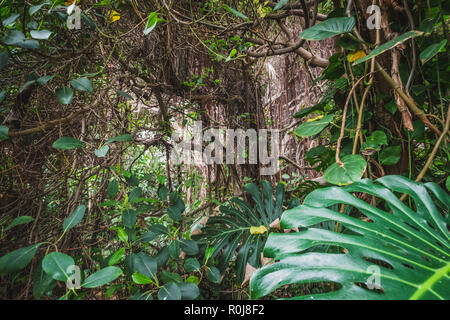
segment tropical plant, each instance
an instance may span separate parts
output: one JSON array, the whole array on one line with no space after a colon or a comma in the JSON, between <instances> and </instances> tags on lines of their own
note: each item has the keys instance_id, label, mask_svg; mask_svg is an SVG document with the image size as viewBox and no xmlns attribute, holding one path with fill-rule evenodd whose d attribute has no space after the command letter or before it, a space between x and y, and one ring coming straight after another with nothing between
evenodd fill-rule
<instances>
[{"instance_id":1,"label":"tropical plant","mask_svg":"<svg viewBox=\"0 0 450 320\"><path fill-rule=\"evenodd\" d=\"M308 195L302 205L284 212L281 219L281 229L301 228L298 232L284 233L271 233L264 249L265 256L274 258L275 262L267 265L255 272L250 282L251 293L254 298L259 298L285 285L312 283L331 283L329 292L297 296L293 299L450 299L450 251L449 218L450 196L435 183L417 183L401 176L386 176L373 182L365 179L345 187L334 187L318 189ZM324 221L335 221L344 227L342 233L321 229L316 226ZM327 208L336 204L353 207L357 214L346 215ZM325 251L310 250L320 245L336 246L340 248L340 253L329 253ZM369 204L352 193L367 195L372 199L378 198L375 206ZM409 205L404 204L395 193L408 195L410 200Z\"/></svg>"},{"instance_id":2,"label":"tropical plant","mask_svg":"<svg viewBox=\"0 0 450 320\"><path fill-rule=\"evenodd\" d=\"M247 263L258 269L261 265L260 259L263 246L266 239L266 235L272 223L281 216L285 187L283 183L278 184L275 191L275 202L273 198L273 190L271 184L267 181L260 181L261 187L261 193L259 187L253 183L248 183L244 188L246 192L250 193L254 202L254 207L238 197L233 197L228 204L220 206L221 215L209 217L207 222L200 235L195 238L200 242L206 242L215 249L212 258L219 258L218 269L223 273L235 256L237 250L236 267L237 282L241 283L244 279Z\"/></svg>"}]
</instances>

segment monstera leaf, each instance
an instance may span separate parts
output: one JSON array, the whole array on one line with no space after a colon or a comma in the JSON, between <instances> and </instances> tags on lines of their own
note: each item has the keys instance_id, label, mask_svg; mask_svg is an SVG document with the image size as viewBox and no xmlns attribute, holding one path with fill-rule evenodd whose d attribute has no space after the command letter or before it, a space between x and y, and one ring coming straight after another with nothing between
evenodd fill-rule
<instances>
[{"instance_id":1,"label":"monstera leaf","mask_svg":"<svg viewBox=\"0 0 450 320\"><path fill-rule=\"evenodd\" d=\"M386 176L373 182L367 179L357 182L345 187L335 187L318 189L308 195L302 205L284 212L281 221L281 228L300 228L298 232L281 234L271 233L264 249L264 255L275 258L275 263L267 265L254 273L250 283L252 297L256 298L264 296L284 285L312 283L328 283L333 290L319 294L297 296L296 299L450 299L450 255L449 218L450 196L435 183L420 184L399 176ZM342 233L316 228L318 224L326 221L335 221L344 227ZM342 204L355 210L348 215L327 208L336 204ZM377 198L376 207L356 197L353 192L359 195L366 193L368 199ZM320 245L339 247L339 253L313 249ZM411 208L396 197L404 193L410 196Z\"/></svg>"},{"instance_id":2,"label":"monstera leaf","mask_svg":"<svg viewBox=\"0 0 450 320\"><path fill-rule=\"evenodd\" d=\"M230 204L220 206L221 215L210 217L207 222L200 235L193 237L201 242L205 242L214 247L214 252L212 257L219 257L218 269L223 273L231 260L237 255L236 265L237 269L237 280L241 283L244 279L247 262L251 265L256 268L260 267L260 262L261 252L271 223L281 216L284 193L284 184L280 183L276 186L274 202L272 186L268 181L261 181L261 191L257 185L252 183L245 186L245 191L250 193L255 204L254 209L246 202L241 199L235 197L230 200Z\"/></svg>"}]
</instances>

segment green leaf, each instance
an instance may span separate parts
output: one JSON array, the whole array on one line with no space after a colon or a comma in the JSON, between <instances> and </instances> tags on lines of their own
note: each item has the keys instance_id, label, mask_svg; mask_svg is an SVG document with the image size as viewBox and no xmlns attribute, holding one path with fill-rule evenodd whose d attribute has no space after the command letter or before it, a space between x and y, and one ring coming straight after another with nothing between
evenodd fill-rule
<instances>
[{"instance_id":1,"label":"green leaf","mask_svg":"<svg viewBox=\"0 0 450 320\"><path fill-rule=\"evenodd\" d=\"M158 293L158 299L161 300L181 300L181 291L179 287L176 283L170 282L161 287Z\"/></svg>"},{"instance_id":2,"label":"green leaf","mask_svg":"<svg viewBox=\"0 0 450 320\"><path fill-rule=\"evenodd\" d=\"M307 137L315 135L319 133L326 127L327 127L334 117L334 115L327 115L322 118L322 119L314 121L304 123L299 126L294 133L299 137Z\"/></svg>"},{"instance_id":3,"label":"green leaf","mask_svg":"<svg viewBox=\"0 0 450 320\"><path fill-rule=\"evenodd\" d=\"M164 270L160 272L162 273L159 275L164 284L165 283L173 282L177 283L181 283L184 281L178 273L169 272L165 270Z\"/></svg>"},{"instance_id":4,"label":"green leaf","mask_svg":"<svg viewBox=\"0 0 450 320\"><path fill-rule=\"evenodd\" d=\"M128 199L129 203L134 203L140 196L141 198L142 193L142 189L140 187L136 187L138 188L133 189L128 196Z\"/></svg>"},{"instance_id":5,"label":"green leaf","mask_svg":"<svg viewBox=\"0 0 450 320\"><path fill-rule=\"evenodd\" d=\"M149 231L153 232L157 235L168 234L168 232L167 227L161 224L154 224L149 227Z\"/></svg>"},{"instance_id":6,"label":"green leaf","mask_svg":"<svg viewBox=\"0 0 450 320\"><path fill-rule=\"evenodd\" d=\"M61 137L53 143L53 148L57 149L66 150L71 150L77 148L83 147L83 142L77 139L70 137Z\"/></svg>"},{"instance_id":7,"label":"green leaf","mask_svg":"<svg viewBox=\"0 0 450 320\"><path fill-rule=\"evenodd\" d=\"M67 87L63 87L56 90L56 95L59 102L66 105L71 103L73 99L73 91L71 88Z\"/></svg>"},{"instance_id":8,"label":"green leaf","mask_svg":"<svg viewBox=\"0 0 450 320\"><path fill-rule=\"evenodd\" d=\"M137 284L139 284L144 285L149 284L153 282L148 276L141 274L137 272L136 272L132 274L132 280Z\"/></svg>"},{"instance_id":9,"label":"green leaf","mask_svg":"<svg viewBox=\"0 0 450 320\"><path fill-rule=\"evenodd\" d=\"M47 40L53 32L46 30L42 30L36 31L38 30L33 30L29 32L31 33L30 34L33 39L42 40Z\"/></svg>"},{"instance_id":10,"label":"green leaf","mask_svg":"<svg viewBox=\"0 0 450 320\"><path fill-rule=\"evenodd\" d=\"M397 164L401 157L401 146L393 146L385 148L384 148L379 155L379 158L380 164L385 165L393 165Z\"/></svg>"},{"instance_id":11,"label":"green leaf","mask_svg":"<svg viewBox=\"0 0 450 320\"><path fill-rule=\"evenodd\" d=\"M207 275L208 280L212 282L212 283L216 283L216 284L220 283L220 279L221 277L220 272L216 267L212 266L208 268Z\"/></svg>"},{"instance_id":12,"label":"green leaf","mask_svg":"<svg viewBox=\"0 0 450 320\"><path fill-rule=\"evenodd\" d=\"M11 16L2 21L2 23L4 27L8 26L12 26L15 22L20 16L20 14L12 14Z\"/></svg>"},{"instance_id":13,"label":"green leaf","mask_svg":"<svg viewBox=\"0 0 450 320\"><path fill-rule=\"evenodd\" d=\"M96 152L94 152L97 157L105 157L109 150L109 146L107 145L105 145L100 148L96 150L94 151Z\"/></svg>"},{"instance_id":14,"label":"green leaf","mask_svg":"<svg viewBox=\"0 0 450 320\"><path fill-rule=\"evenodd\" d=\"M50 75L52 76L44 76L37 79L36 82L41 85L45 85L47 83L55 77L55 75Z\"/></svg>"},{"instance_id":15,"label":"green leaf","mask_svg":"<svg viewBox=\"0 0 450 320\"><path fill-rule=\"evenodd\" d=\"M199 250L198 244L195 241L191 240L181 240L180 243L180 249L188 255L194 255L198 254Z\"/></svg>"},{"instance_id":16,"label":"green leaf","mask_svg":"<svg viewBox=\"0 0 450 320\"><path fill-rule=\"evenodd\" d=\"M330 18L303 31L300 35L301 38L307 40L322 40L339 35L345 33L351 32L355 25L355 17L339 17L337 18Z\"/></svg>"},{"instance_id":17,"label":"green leaf","mask_svg":"<svg viewBox=\"0 0 450 320\"><path fill-rule=\"evenodd\" d=\"M270 234L264 249L264 256L274 259L275 263L267 265L255 272L250 281L251 298L259 298L266 295L280 287L301 284L305 285L320 282L334 282L335 290L321 294L308 293L302 296L293 296L292 299L359 299L372 300L377 299L390 300L426 299L449 300L450 296L449 286L450 258L450 236L445 219L448 218L448 207L441 210L436 206L430 193L443 204L450 196L436 184L424 184L413 181L401 176L385 176L373 182L367 178L346 187L321 188L314 191L305 198L303 205L284 211L281 221L281 229L291 229L300 228L298 232ZM329 221L340 224L344 232L334 232L335 228L325 229L324 224ZM352 212L351 216L328 208L339 208L345 204ZM340 250L317 251L318 246L337 246ZM403 192L409 196L411 202L402 203L398 198ZM361 199L375 197L376 208Z\"/></svg>"},{"instance_id":18,"label":"green leaf","mask_svg":"<svg viewBox=\"0 0 450 320\"><path fill-rule=\"evenodd\" d=\"M121 96L126 98L128 100L134 100L134 98L132 96L125 92L120 90L115 91Z\"/></svg>"},{"instance_id":19,"label":"green leaf","mask_svg":"<svg viewBox=\"0 0 450 320\"><path fill-rule=\"evenodd\" d=\"M11 252L5 255L0 258L0 274L7 274L19 271L26 267L34 257L38 248L42 244L40 243L18 249Z\"/></svg>"},{"instance_id":20,"label":"green leaf","mask_svg":"<svg viewBox=\"0 0 450 320\"><path fill-rule=\"evenodd\" d=\"M250 21L249 18L240 12L232 8L225 4L223 4L222 7L227 11L237 16L238 17L243 19L247 21Z\"/></svg>"},{"instance_id":21,"label":"green leaf","mask_svg":"<svg viewBox=\"0 0 450 320\"><path fill-rule=\"evenodd\" d=\"M71 85L77 90L82 91L86 91L92 93L93 91L93 87L91 82L88 78L84 77L82 77L71 81Z\"/></svg>"},{"instance_id":22,"label":"green leaf","mask_svg":"<svg viewBox=\"0 0 450 320\"><path fill-rule=\"evenodd\" d=\"M157 192L158 196L158 197L161 201L165 201L167 198L169 191L167 187L163 185L160 185Z\"/></svg>"},{"instance_id":23,"label":"green leaf","mask_svg":"<svg viewBox=\"0 0 450 320\"><path fill-rule=\"evenodd\" d=\"M5 51L0 51L0 71L6 66L9 59L9 56L7 52Z\"/></svg>"},{"instance_id":24,"label":"green leaf","mask_svg":"<svg viewBox=\"0 0 450 320\"><path fill-rule=\"evenodd\" d=\"M91 275L83 282L82 287L87 288L95 288L104 285L113 281L123 274L122 270L120 268L113 266L108 266L98 271Z\"/></svg>"},{"instance_id":25,"label":"green leaf","mask_svg":"<svg viewBox=\"0 0 450 320\"><path fill-rule=\"evenodd\" d=\"M301 118L305 116L306 116L312 112L316 111L317 110L321 110L322 108L322 106L320 105L314 105L316 106L304 108L299 111L298 112L294 114L294 118Z\"/></svg>"},{"instance_id":26,"label":"green leaf","mask_svg":"<svg viewBox=\"0 0 450 320\"><path fill-rule=\"evenodd\" d=\"M288 0L279 0L278 2L273 9L274 12L280 9L284 6L290 1Z\"/></svg>"},{"instance_id":27,"label":"green leaf","mask_svg":"<svg viewBox=\"0 0 450 320\"><path fill-rule=\"evenodd\" d=\"M3 140L5 140L9 138L9 128L6 126L0 126L0 141Z\"/></svg>"},{"instance_id":28,"label":"green leaf","mask_svg":"<svg viewBox=\"0 0 450 320\"><path fill-rule=\"evenodd\" d=\"M154 240L158 235L151 231L149 231L144 233L143 233L139 239L136 241L141 242L150 242Z\"/></svg>"},{"instance_id":29,"label":"green leaf","mask_svg":"<svg viewBox=\"0 0 450 320\"><path fill-rule=\"evenodd\" d=\"M406 41L410 39L414 38L423 34L423 32L419 31L409 31L396 38L389 41L381 45L375 49L371 51L368 55L360 59L356 60L353 64L354 66L366 61L370 60L375 57L385 52Z\"/></svg>"},{"instance_id":30,"label":"green leaf","mask_svg":"<svg viewBox=\"0 0 450 320\"><path fill-rule=\"evenodd\" d=\"M439 43L428 46L426 49L421 52L420 57L422 64L424 64L427 62L439 52L445 48L447 43L447 42L446 38Z\"/></svg>"},{"instance_id":31,"label":"green leaf","mask_svg":"<svg viewBox=\"0 0 450 320\"><path fill-rule=\"evenodd\" d=\"M121 248L115 252L110 258L107 265L112 266L116 264L119 263L124 256L125 252L125 248Z\"/></svg>"},{"instance_id":32,"label":"green leaf","mask_svg":"<svg viewBox=\"0 0 450 320\"><path fill-rule=\"evenodd\" d=\"M176 284L180 287L182 299L187 300L193 300L197 298L200 294L200 293L199 289L197 285L191 282L186 282L182 283Z\"/></svg>"},{"instance_id":33,"label":"green leaf","mask_svg":"<svg viewBox=\"0 0 450 320\"><path fill-rule=\"evenodd\" d=\"M16 218L15 218L8 227L6 227L4 231L8 231L14 227L20 225L28 223L35 220L34 219L34 218L30 216L21 216Z\"/></svg>"},{"instance_id":34,"label":"green leaf","mask_svg":"<svg viewBox=\"0 0 450 320\"><path fill-rule=\"evenodd\" d=\"M173 259L178 259L180 255L181 251L180 246L180 242L177 240L175 240L171 242L168 247L170 257Z\"/></svg>"},{"instance_id":35,"label":"green leaf","mask_svg":"<svg viewBox=\"0 0 450 320\"><path fill-rule=\"evenodd\" d=\"M446 181L446 185L447 191L449 191L450 193L450 176L448 177L447 177Z\"/></svg>"},{"instance_id":36,"label":"green leaf","mask_svg":"<svg viewBox=\"0 0 450 320\"><path fill-rule=\"evenodd\" d=\"M65 233L69 230L71 229L79 223L83 218L85 213L86 207L85 205L79 205L75 210L69 217L64 220L63 225L63 232Z\"/></svg>"},{"instance_id":37,"label":"green leaf","mask_svg":"<svg viewBox=\"0 0 450 320\"><path fill-rule=\"evenodd\" d=\"M156 259L143 252L140 252L134 255L134 265L135 271L136 271L152 279L156 277L157 269L157 263Z\"/></svg>"},{"instance_id":38,"label":"green leaf","mask_svg":"<svg viewBox=\"0 0 450 320\"><path fill-rule=\"evenodd\" d=\"M397 110L397 105L395 101L393 100L383 106L386 110L388 110L391 114L395 114L395 113Z\"/></svg>"},{"instance_id":39,"label":"green leaf","mask_svg":"<svg viewBox=\"0 0 450 320\"><path fill-rule=\"evenodd\" d=\"M118 136L108 139L105 144L109 144L113 142L125 142L132 141L133 139L133 137L129 134L126 134Z\"/></svg>"},{"instance_id":40,"label":"green leaf","mask_svg":"<svg viewBox=\"0 0 450 320\"><path fill-rule=\"evenodd\" d=\"M184 267L185 271L189 273L192 272L200 270L200 264L198 260L194 258L187 258L184 263Z\"/></svg>"},{"instance_id":41,"label":"green leaf","mask_svg":"<svg viewBox=\"0 0 450 320\"><path fill-rule=\"evenodd\" d=\"M33 297L38 300L47 292L52 289L57 285L56 281L49 276L42 268L42 259L35 265L33 273Z\"/></svg>"},{"instance_id":42,"label":"green leaf","mask_svg":"<svg viewBox=\"0 0 450 320\"><path fill-rule=\"evenodd\" d=\"M117 231L118 233L118 237L122 242L127 243L128 241L128 236L124 229L120 227L116 227L112 229L118 230Z\"/></svg>"},{"instance_id":43,"label":"green leaf","mask_svg":"<svg viewBox=\"0 0 450 320\"><path fill-rule=\"evenodd\" d=\"M122 222L125 227L129 228L133 228L135 225L137 221L137 212L131 209L128 209L124 211L122 215Z\"/></svg>"},{"instance_id":44,"label":"green leaf","mask_svg":"<svg viewBox=\"0 0 450 320\"><path fill-rule=\"evenodd\" d=\"M182 213L179 207L174 206L170 206L169 208L168 206L167 212L170 218L175 221L179 221L182 220Z\"/></svg>"},{"instance_id":45,"label":"green leaf","mask_svg":"<svg viewBox=\"0 0 450 320\"><path fill-rule=\"evenodd\" d=\"M70 275L67 272L68 268L75 265L74 259L68 255L58 252L52 252L44 257L42 263L42 267L45 272L51 277L56 280L62 281L66 281L70 279Z\"/></svg>"},{"instance_id":46,"label":"green leaf","mask_svg":"<svg viewBox=\"0 0 450 320\"><path fill-rule=\"evenodd\" d=\"M114 199L116 196L118 192L118 183L116 179L112 179L109 183L107 187L107 197L110 199Z\"/></svg>"},{"instance_id":47,"label":"green leaf","mask_svg":"<svg viewBox=\"0 0 450 320\"><path fill-rule=\"evenodd\" d=\"M41 9L46 3L44 3L37 5L33 6L32 5L29 9L29 15L31 16L33 15Z\"/></svg>"},{"instance_id":48,"label":"green leaf","mask_svg":"<svg viewBox=\"0 0 450 320\"><path fill-rule=\"evenodd\" d=\"M163 19L159 19L158 16L159 15L155 12L153 12L149 15L146 26L143 32L144 32L144 35L148 35L157 25L159 21L164 21Z\"/></svg>"},{"instance_id":49,"label":"green leaf","mask_svg":"<svg viewBox=\"0 0 450 320\"><path fill-rule=\"evenodd\" d=\"M28 40L26 39L24 34L21 32L17 30L9 30L6 35L2 38L3 43L7 45L16 46L23 48L32 49L40 48L39 47L39 42L35 40Z\"/></svg>"},{"instance_id":50,"label":"green leaf","mask_svg":"<svg viewBox=\"0 0 450 320\"><path fill-rule=\"evenodd\" d=\"M360 180L366 168L367 163L361 155L346 155L341 160L344 165L341 167L339 164L335 163L328 167L323 176L326 181L333 184L342 185L347 185Z\"/></svg>"}]
</instances>

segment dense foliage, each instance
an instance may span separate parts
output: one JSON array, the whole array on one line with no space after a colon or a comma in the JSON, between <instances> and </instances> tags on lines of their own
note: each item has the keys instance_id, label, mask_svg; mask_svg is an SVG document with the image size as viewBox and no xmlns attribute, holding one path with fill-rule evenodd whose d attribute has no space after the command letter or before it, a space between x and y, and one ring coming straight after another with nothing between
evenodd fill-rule
<instances>
[{"instance_id":1,"label":"dense foliage","mask_svg":"<svg viewBox=\"0 0 450 320\"><path fill-rule=\"evenodd\" d=\"M0 0L0 297L6 299L248 299L252 298L423 299L449 299L449 125L449 2L441 0L418 1L382 0L214 0L202 1L147 0ZM199 122L208 129L278 130L280 137L280 171L273 175L261 175L265 163L253 163L252 140L235 163L177 162L174 157L176 131L195 137L193 147L204 151L219 141L196 139L191 127Z\"/></svg>"}]
</instances>

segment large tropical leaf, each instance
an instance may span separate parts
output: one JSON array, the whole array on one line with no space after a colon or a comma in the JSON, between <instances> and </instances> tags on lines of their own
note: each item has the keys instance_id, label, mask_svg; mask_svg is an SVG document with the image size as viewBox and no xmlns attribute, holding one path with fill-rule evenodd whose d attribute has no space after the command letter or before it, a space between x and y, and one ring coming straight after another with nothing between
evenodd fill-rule
<instances>
[{"instance_id":1,"label":"large tropical leaf","mask_svg":"<svg viewBox=\"0 0 450 320\"><path fill-rule=\"evenodd\" d=\"M245 186L245 191L249 192L254 202L254 208L241 199L235 197L231 199L230 204L220 206L221 215L210 217L206 225L199 236L192 236L202 242L206 242L214 247L213 257L219 257L219 262L218 267L222 273L228 266L230 261L237 255L236 265L237 269L237 278L238 282L242 282L244 278L247 262L256 268L260 267L260 258L263 245L267 235L267 231L271 223L281 216L284 193L284 184L280 183L276 188L274 202L272 186L268 181L261 181L261 190L256 184L250 183Z\"/></svg>"},{"instance_id":2,"label":"large tropical leaf","mask_svg":"<svg viewBox=\"0 0 450 320\"><path fill-rule=\"evenodd\" d=\"M281 221L281 228L300 228L300 232L280 234L271 233L264 249L265 256L274 257L277 262L266 266L255 272L250 283L252 296L256 298L266 295L283 285L313 283L333 283L335 290L319 294L300 295L294 298L305 299L450 299L450 253L449 218L450 196L435 183L421 184L399 176L386 176L373 182L367 179L357 182L345 187L335 187L319 189L308 195L302 205L284 212ZM326 221L335 221L344 227L342 233L317 228L317 224ZM342 214L327 208L337 204L343 204L354 209L352 214ZM359 194L364 193L379 199L375 207L356 197L353 192ZM313 249L320 245L339 247L339 251L331 253ZM396 197L404 193L408 194L412 203L410 208Z\"/></svg>"},{"instance_id":3,"label":"large tropical leaf","mask_svg":"<svg viewBox=\"0 0 450 320\"><path fill-rule=\"evenodd\" d=\"M305 30L300 34L300 37L307 40L322 40L339 35L340 34L351 32L355 24L355 17L337 17L328 19Z\"/></svg>"}]
</instances>

